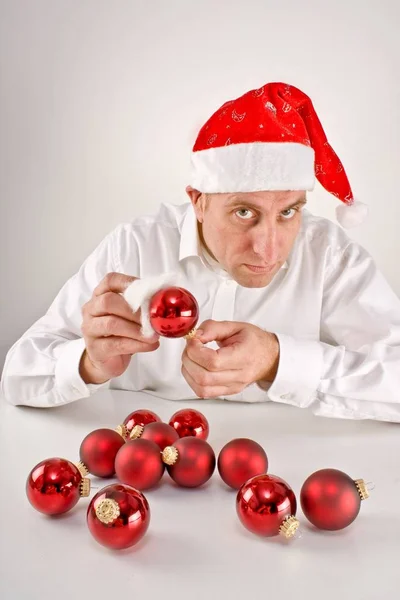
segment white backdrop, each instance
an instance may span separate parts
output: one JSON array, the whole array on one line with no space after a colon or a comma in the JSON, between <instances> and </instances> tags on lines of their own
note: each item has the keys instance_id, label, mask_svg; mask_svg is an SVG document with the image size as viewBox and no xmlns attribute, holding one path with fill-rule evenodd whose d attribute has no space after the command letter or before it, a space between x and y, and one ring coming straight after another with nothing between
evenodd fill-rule
<instances>
[{"instance_id":1,"label":"white backdrop","mask_svg":"<svg viewBox=\"0 0 400 600\"><path fill-rule=\"evenodd\" d=\"M350 234L370 251L396 292L400 294L400 272L398 268L400 207L396 177L400 168L400 40L398 29L400 10L397 0L282 1L270 0L0 0L0 196L1 208L0 229L1 293L0 316L0 369L8 348L47 308L60 288L97 244L118 223L157 209L159 201L185 202L190 150L199 127L224 102L269 81L287 81L310 95L330 141L344 165L356 196L371 207L369 221ZM337 201L318 185L309 196L309 210L334 220Z\"/></svg>"}]
</instances>

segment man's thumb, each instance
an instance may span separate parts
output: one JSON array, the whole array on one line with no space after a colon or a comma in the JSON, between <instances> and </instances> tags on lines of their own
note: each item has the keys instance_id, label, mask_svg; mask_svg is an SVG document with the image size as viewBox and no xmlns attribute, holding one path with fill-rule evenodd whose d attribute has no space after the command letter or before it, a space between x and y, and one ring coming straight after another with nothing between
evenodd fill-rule
<instances>
[{"instance_id":1,"label":"man's thumb","mask_svg":"<svg viewBox=\"0 0 400 600\"><path fill-rule=\"evenodd\" d=\"M230 321L217 321L210 319L200 324L196 332L196 339L199 339L203 344L214 341L224 340L237 333L240 329L239 323Z\"/></svg>"}]
</instances>

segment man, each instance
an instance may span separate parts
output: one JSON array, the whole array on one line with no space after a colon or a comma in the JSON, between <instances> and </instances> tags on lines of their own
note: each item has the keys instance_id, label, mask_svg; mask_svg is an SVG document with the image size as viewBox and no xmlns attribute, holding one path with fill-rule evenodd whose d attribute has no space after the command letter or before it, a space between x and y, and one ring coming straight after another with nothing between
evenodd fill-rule
<instances>
[{"instance_id":1,"label":"man","mask_svg":"<svg viewBox=\"0 0 400 600\"><path fill-rule=\"evenodd\" d=\"M366 207L354 201L344 168L328 142L310 99L296 87L281 83L269 83L221 106L200 130L192 154L192 178L187 190L191 202L183 205L162 205L158 213L121 225L109 234L63 287L45 315L34 324L8 352L2 379L4 397L15 405L52 406L79 400L103 388L138 390L176 400L200 397L252 402L275 401L310 408L315 414L333 417L400 421L400 302L368 254L339 227L328 220L313 216L305 208L306 192L313 189L315 178L341 202L337 217L343 226L354 225ZM144 329L149 298L170 276L194 294L200 306L200 320L194 340L160 338Z\"/></svg>"}]
</instances>

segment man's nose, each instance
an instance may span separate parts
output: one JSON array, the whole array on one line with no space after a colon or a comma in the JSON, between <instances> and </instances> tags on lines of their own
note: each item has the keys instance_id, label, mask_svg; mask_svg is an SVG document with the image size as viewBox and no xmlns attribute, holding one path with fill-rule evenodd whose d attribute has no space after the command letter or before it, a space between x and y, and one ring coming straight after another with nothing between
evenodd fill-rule
<instances>
[{"instance_id":1,"label":"man's nose","mask_svg":"<svg viewBox=\"0 0 400 600\"><path fill-rule=\"evenodd\" d=\"M254 229L253 234L253 244L252 242L253 251L262 259L265 264L272 265L278 260L278 239L276 227L263 225Z\"/></svg>"}]
</instances>

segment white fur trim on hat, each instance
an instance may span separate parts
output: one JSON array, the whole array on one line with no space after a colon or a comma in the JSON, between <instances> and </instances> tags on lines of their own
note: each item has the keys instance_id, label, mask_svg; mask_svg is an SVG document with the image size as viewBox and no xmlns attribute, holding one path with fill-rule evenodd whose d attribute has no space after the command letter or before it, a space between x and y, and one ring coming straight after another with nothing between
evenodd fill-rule
<instances>
[{"instance_id":1,"label":"white fur trim on hat","mask_svg":"<svg viewBox=\"0 0 400 600\"><path fill-rule=\"evenodd\" d=\"M341 202L339 206L336 207L336 217L340 225L346 229L354 227L359 225L364 222L368 214L368 206L361 202L356 200L352 205L348 205Z\"/></svg>"},{"instance_id":2,"label":"white fur trim on hat","mask_svg":"<svg viewBox=\"0 0 400 600\"><path fill-rule=\"evenodd\" d=\"M225 193L276 190L303 190L310 191L314 189L315 181L315 170L314 165L315 153L313 148L299 143L286 142L278 143L255 142L235 144L192 152L191 159L191 186L195 189L204 193Z\"/></svg>"},{"instance_id":3,"label":"white fur trim on hat","mask_svg":"<svg viewBox=\"0 0 400 600\"><path fill-rule=\"evenodd\" d=\"M144 337L151 337L155 332L151 325L149 314L149 305L152 297L158 290L174 286L180 286L180 277L178 273L164 273L157 275L135 280L131 283L122 294L134 312L141 308L141 323L142 325L141 332Z\"/></svg>"}]
</instances>

